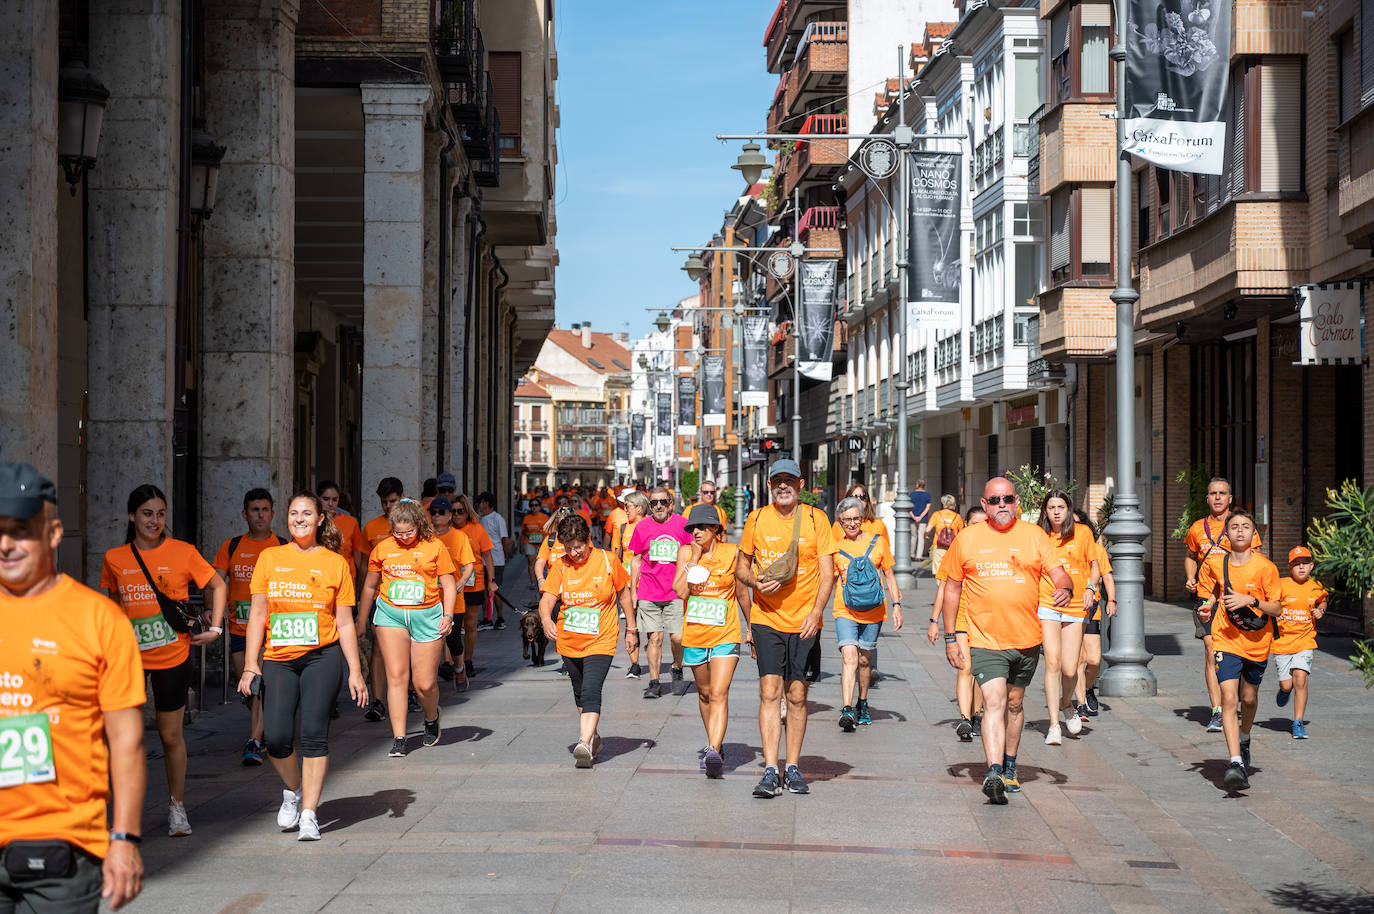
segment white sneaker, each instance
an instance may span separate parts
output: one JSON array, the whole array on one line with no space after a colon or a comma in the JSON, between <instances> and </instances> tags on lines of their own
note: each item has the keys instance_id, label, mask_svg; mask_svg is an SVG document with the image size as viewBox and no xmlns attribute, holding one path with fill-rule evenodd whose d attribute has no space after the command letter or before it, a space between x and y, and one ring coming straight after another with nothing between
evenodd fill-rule
<instances>
[{"instance_id":1,"label":"white sneaker","mask_svg":"<svg viewBox=\"0 0 1374 914\"><path fill-rule=\"evenodd\" d=\"M298 841L320 841L321 835L315 810L306 809L299 812L299 828Z\"/></svg>"},{"instance_id":2,"label":"white sneaker","mask_svg":"<svg viewBox=\"0 0 1374 914\"><path fill-rule=\"evenodd\" d=\"M190 836L193 832L183 804L173 798L169 802L168 825L168 834L172 837Z\"/></svg>"},{"instance_id":3,"label":"white sneaker","mask_svg":"<svg viewBox=\"0 0 1374 914\"><path fill-rule=\"evenodd\" d=\"M1052 745L1057 746L1062 744L1062 739L1061 726L1056 723L1051 725L1048 729L1045 740L1045 745Z\"/></svg>"},{"instance_id":4,"label":"white sneaker","mask_svg":"<svg viewBox=\"0 0 1374 914\"><path fill-rule=\"evenodd\" d=\"M1075 736L1079 735L1082 729L1082 722L1078 714L1076 709L1071 708L1069 709L1061 709L1058 716L1071 736Z\"/></svg>"},{"instance_id":5,"label":"white sneaker","mask_svg":"<svg viewBox=\"0 0 1374 914\"><path fill-rule=\"evenodd\" d=\"M277 815L277 823L280 828L285 829L295 828L301 820L301 813L300 809L301 793L287 789L283 789L283 799Z\"/></svg>"}]
</instances>

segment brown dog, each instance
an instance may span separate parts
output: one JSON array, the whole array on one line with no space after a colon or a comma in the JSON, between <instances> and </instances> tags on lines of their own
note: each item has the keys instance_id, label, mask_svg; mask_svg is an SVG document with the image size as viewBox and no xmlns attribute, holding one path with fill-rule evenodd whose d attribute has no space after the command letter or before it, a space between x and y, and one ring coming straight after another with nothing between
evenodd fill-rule
<instances>
[{"instance_id":1,"label":"brown dog","mask_svg":"<svg viewBox=\"0 0 1374 914\"><path fill-rule=\"evenodd\" d=\"M522 640L522 658L531 659L533 667L543 667L548 639L539 616L537 612L528 612L521 615L520 624Z\"/></svg>"}]
</instances>

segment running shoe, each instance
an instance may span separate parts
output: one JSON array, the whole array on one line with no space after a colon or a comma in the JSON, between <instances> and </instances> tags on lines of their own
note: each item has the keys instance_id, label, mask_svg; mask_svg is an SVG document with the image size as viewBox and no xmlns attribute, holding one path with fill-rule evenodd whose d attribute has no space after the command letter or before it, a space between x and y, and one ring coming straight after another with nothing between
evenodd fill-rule
<instances>
[{"instance_id":1,"label":"running shoe","mask_svg":"<svg viewBox=\"0 0 1374 914\"><path fill-rule=\"evenodd\" d=\"M700 770L705 771L706 766L705 763L705 757L708 752L712 751L713 747L708 744L700 749L698 751L699 766Z\"/></svg>"},{"instance_id":2,"label":"running shoe","mask_svg":"<svg viewBox=\"0 0 1374 914\"><path fill-rule=\"evenodd\" d=\"M1252 767L1251 750L1251 741L1247 738L1241 741L1240 748L1242 759L1242 763L1247 772Z\"/></svg>"},{"instance_id":3,"label":"running shoe","mask_svg":"<svg viewBox=\"0 0 1374 914\"><path fill-rule=\"evenodd\" d=\"M840 728L845 732L850 733L854 732L856 724L854 708L847 705L842 708L838 723Z\"/></svg>"},{"instance_id":4,"label":"running shoe","mask_svg":"<svg viewBox=\"0 0 1374 914\"><path fill-rule=\"evenodd\" d=\"M713 748L708 748L703 759L703 767L706 773L707 778L712 779L719 779L723 777L723 758L721 754Z\"/></svg>"},{"instance_id":5,"label":"running shoe","mask_svg":"<svg viewBox=\"0 0 1374 914\"><path fill-rule=\"evenodd\" d=\"M1082 721L1074 708L1065 709L1061 708L1059 712L1059 718L1065 730L1072 736L1078 736L1082 729Z\"/></svg>"},{"instance_id":6,"label":"running shoe","mask_svg":"<svg viewBox=\"0 0 1374 914\"><path fill-rule=\"evenodd\" d=\"M1087 722L1091 719L1092 715L1086 704L1077 705L1076 712L1080 722Z\"/></svg>"},{"instance_id":7,"label":"running shoe","mask_svg":"<svg viewBox=\"0 0 1374 914\"><path fill-rule=\"evenodd\" d=\"M1286 707L1290 700L1291 696L1291 690L1285 690L1279 685L1275 700L1277 707L1281 708Z\"/></svg>"},{"instance_id":8,"label":"running shoe","mask_svg":"<svg viewBox=\"0 0 1374 914\"><path fill-rule=\"evenodd\" d=\"M644 699L660 699L662 691L661 683L657 680L652 680L642 694Z\"/></svg>"},{"instance_id":9,"label":"running shoe","mask_svg":"<svg viewBox=\"0 0 1374 914\"><path fill-rule=\"evenodd\" d=\"M498 631L506 629L506 623L503 617L498 617L493 624L493 628Z\"/></svg>"},{"instance_id":10,"label":"running shoe","mask_svg":"<svg viewBox=\"0 0 1374 914\"><path fill-rule=\"evenodd\" d=\"M424 723L424 732L422 740L422 746L427 747L431 747L437 744L439 740L441 732L440 723L440 710L436 708L436 717L433 721L427 720Z\"/></svg>"},{"instance_id":11,"label":"running shoe","mask_svg":"<svg viewBox=\"0 0 1374 914\"><path fill-rule=\"evenodd\" d=\"M438 671L438 678L444 681L454 681L456 675L456 671L452 662L444 661L439 664Z\"/></svg>"},{"instance_id":12,"label":"running shoe","mask_svg":"<svg viewBox=\"0 0 1374 914\"><path fill-rule=\"evenodd\" d=\"M407 742L405 737L397 737L393 739L391 748L388 754L389 758L402 758L408 756L408 751Z\"/></svg>"},{"instance_id":13,"label":"running shoe","mask_svg":"<svg viewBox=\"0 0 1374 914\"><path fill-rule=\"evenodd\" d=\"M796 794L809 794L809 787L797 765L787 765L785 769L783 781L786 788L789 792Z\"/></svg>"},{"instance_id":14,"label":"running shoe","mask_svg":"<svg viewBox=\"0 0 1374 914\"><path fill-rule=\"evenodd\" d=\"M1301 720L1294 720L1291 726L1292 739L1308 739L1305 727L1305 722Z\"/></svg>"},{"instance_id":15,"label":"running shoe","mask_svg":"<svg viewBox=\"0 0 1374 914\"><path fill-rule=\"evenodd\" d=\"M263 764L263 745L251 737L245 744L242 751L242 765L246 767L253 766L259 766Z\"/></svg>"},{"instance_id":16,"label":"running shoe","mask_svg":"<svg viewBox=\"0 0 1374 914\"><path fill-rule=\"evenodd\" d=\"M858 725L865 726L871 725L872 721L869 704L866 700L860 700L856 708L856 718Z\"/></svg>"},{"instance_id":17,"label":"running shoe","mask_svg":"<svg viewBox=\"0 0 1374 914\"><path fill-rule=\"evenodd\" d=\"M1057 746L1062 744L1062 731L1058 722L1050 725L1046 733L1045 742L1046 745Z\"/></svg>"},{"instance_id":18,"label":"running shoe","mask_svg":"<svg viewBox=\"0 0 1374 914\"><path fill-rule=\"evenodd\" d=\"M464 660L464 670L467 676L470 677L475 676L476 672L475 666L471 660Z\"/></svg>"},{"instance_id":19,"label":"running shoe","mask_svg":"<svg viewBox=\"0 0 1374 914\"><path fill-rule=\"evenodd\" d=\"M422 706L419 700L418 694L412 688L408 695L408 711L411 713L417 713L422 710Z\"/></svg>"},{"instance_id":20,"label":"running shoe","mask_svg":"<svg viewBox=\"0 0 1374 914\"><path fill-rule=\"evenodd\" d=\"M1085 695L1085 702L1091 715L1096 716L1100 710L1100 703L1094 688L1087 688Z\"/></svg>"},{"instance_id":21,"label":"running shoe","mask_svg":"<svg viewBox=\"0 0 1374 914\"><path fill-rule=\"evenodd\" d=\"M493 626L491 622L486 620L481 620L478 624L476 628L477 631L491 631Z\"/></svg>"},{"instance_id":22,"label":"running shoe","mask_svg":"<svg viewBox=\"0 0 1374 914\"><path fill-rule=\"evenodd\" d=\"M581 769L588 769L592 767L593 759L593 753L590 745L583 741L579 740L575 746L573 752L575 767Z\"/></svg>"},{"instance_id":23,"label":"running shoe","mask_svg":"<svg viewBox=\"0 0 1374 914\"><path fill-rule=\"evenodd\" d=\"M594 734L590 746L593 759L599 756L603 747L603 741L599 734Z\"/></svg>"},{"instance_id":24,"label":"running shoe","mask_svg":"<svg viewBox=\"0 0 1374 914\"><path fill-rule=\"evenodd\" d=\"M321 837L317 816L315 810L303 810L300 815L298 841L318 841Z\"/></svg>"},{"instance_id":25,"label":"running shoe","mask_svg":"<svg viewBox=\"0 0 1374 914\"><path fill-rule=\"evenodd\" d=\"M685 694L686 684L684 680L683 669L679 667L670 667L671 677L671 689L674 694L679 695Z\"/></svg>"},{"instance_id":26,"label":"running shoe","mask_svg":"<svg viewBox=\"0 0 1374 914\"><path fill-rule=\"evenodd\" d=\"M778 796L783 792L777 769L773 766L767 766L759 783L753 789L752 795L756 798L773 798Z\"/></svg>"},{"instance_id":27,"label":"running shoe","mask_svg":"<svg viewBox=\"0 0 1374 914\"><path fill-rule=\"evenodd\" d=\"M1232 791L1248 789L1250 787L1245 766L1241 763L1232 761L1228 766L1223 776L1223 786Z\"/></svg>"},{"instance_id":28,"label":"running shoe","mask_svg":"<svg viewBox=\"0 0 1374 914\"><path fill-rule=\"evenodd\" d=\"M280 828L285 829L296 827L301 818L300 804L301 800L301 793L287 789L282 790L282 801L277 814L277 823Z\"/></svg>"},{"instance_id":29,"label":"running shoe","mask_svg":"<svg viewBox=\"0 0 1374 914\"><path fill-rule=\"evenodd\" d=\"M983 793L987 796L993 805L1007 805L1006 790L1006 785L1001 775L996 771L990 770L985 777L982 788Z\"/></svg>"},{"instance_id":30,"label":"running shoe","mask_svg":"<svg viewBox=\"0 0 1374 914\"><path fill-rule=\"evenodd\" d=\"M1017 774L1016 769L1013 768L1009 769L1005 769L1002 778L1006 792L1009 793L1016 793L1021 791L1021 786Z\"/></svg>"},{"instance_id":31,"label":"running shoe","mask_svg":"<svg viewBox=\"0 0 1374 914\"><path fill-rule=\"evenodd\" d=\"M973 726L971 721L966 718L961 718L955 726L956 735L962 742L969 742L972 740Z\"/></svg>"},{"instance_id":32,"label":"running shoe","mask_svg":"<svg viewBox=\"0 0 1374 914\"><path fill-rule=\"evenodd\" d=\"M175 799L171 799L169 804L168 823L168 835L172 837L180 837L192 835L192 830L183 803Z\"/></svg>"},{"instance_id":33,"label":"running shoe","mask_svg":"<svg viewBox=\"0 0 1374 914\"><path fill-rule=\"evenodd\" d=\"M626 675L626 679L639 679L642 674L642 669L639 663L632 663Z\"/></svg>"},{"instance_id":34,"label":"running shoe","mask_svg":"<svg viewBox=\"0 0 1374 914\"><path fill-rule=\"evenodd\" d=\"M378 722L382 720L386 713L386 709L383 703L380 699L374 699L367 707L363 715L366 720L372 722Z\"/></svg>"},{"instance_id":35,"label":"running shoe","mask_svg":"<svg viewBox=\"0 0 1374 914\"><path fill-rule=\"evenodd\" d=\"M1220 709L1214 709L1209 723L1206 728L1206 732L1222 732L1223 729Z\"/></svg>"}]
</instances>

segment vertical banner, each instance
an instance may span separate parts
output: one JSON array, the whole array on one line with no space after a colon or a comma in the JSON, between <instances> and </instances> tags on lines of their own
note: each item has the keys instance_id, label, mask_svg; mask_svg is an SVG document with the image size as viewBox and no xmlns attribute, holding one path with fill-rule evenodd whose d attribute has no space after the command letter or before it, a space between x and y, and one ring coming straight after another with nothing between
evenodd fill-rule
<instances>
[{"instance_id":1,"label":"vertical banner","mask_svg":"<svg viewBox=\"0 0 1374 914\"><path fill-rule=\"evenodd\" d=\"M672 394L667 392L659 392L657 398L656 433L660 436L668 436L672 434Z\"/></svg>"},{"instance_id":2,"label":"vertical banner","mask_svg":"<svg viewBox=\"0 0 1374 914\"><path fill-rule=\"evenodd\" d=\"M678 404L678 434L683 435L696 435L696 379L694 375L678 375L677 382Z\"/></svg>"},{"instance_id":3,"label":"vertical banner","mask_svg":"<svg viewBox=\"0 0 1374 914\"><path fill-rule=\"evenodd\" d=\"M1361 299L1361 281L1346 281L1296 287L1300 302L1300 365L1362 364Z\"/></svg>"},{"instance_id":4,"label":"vertical banner","mask_svg":"<svg viewBox=\"0 0 1374 914\"><path fill-rule=\"evenodd\" d=\"M761 316L746 316L742 321L743 331L742 362L743 374L743 388L740 401L743 407L763 407L768 405L767 382L768 340L768 318Z\"/></svg>"},{"instance_id":5,"label":"vertical banner","mask_svg":"<svg viewBox=\"0 0 1374 914\"><path fill-rule=\"evenodd\" d=\"M910 155L909 181L908 316L913 328L936 329L958 329L960 325L960 291L962 268L960 257L961 157L956 153L917 152Z\"/></svg>"},{"instance_id":6,"label":"vertical banner","mask_svg":"<svg viewBox=\"0 0 1374 914\"><path fill-rule=\"evenodd\" d=\"M628 462L629 458L630 444L630 439L629 430L623 426L617 426L614 430L614 458L617 463Z\"/></svg>"},{"instance_id":7,"label":"vertical banner","mask_svg":"<svg viewBox=\"0 0 1374 914\"><path fill-rule=\"evenodd\" d=\"M703 376L702 410L703 414L703 425L708 426L724 426L726 421L725 413L726 395L725 362L724 356L703 356L702 362Z\"/></svg>"},{"instance_id":8,"label":"vertical banner","mask_svg":"<svg viewBox=\"0 0 1374 914\"><path fill-rule=\"evenodd\" d=\"M643 450L645 434L645 425L647 421L647 417L642 417L637 415L632 418L631 433L631 450L638 452Z\"/></svg>"},{"instance_id":9,"label":"vertical banner","mask_svg":"<svg viewBox=\"0 0 1374 914\"><path fill-rule=\"evenodd\" d=\"M832 357L838 260L805 260L800 262L800 299L798 311L798 354L800 370L803 375L814 380L829 381L832 375Z\"/></svg>"},{"instance_id":10,"label":"vertical banner","mask_svg":"<svg viewBox=\"0 0 1374 914\"><path fill-rule=\"evenodd\" d=\"M1150 0L1127 0L1129 31L1126 47L1124 150L1161 167L1179 171L1218 175L1222 173L1226 133L1226 103L1230 51L1232 2L1224 0Z\"/></svg>"}]
</instances>

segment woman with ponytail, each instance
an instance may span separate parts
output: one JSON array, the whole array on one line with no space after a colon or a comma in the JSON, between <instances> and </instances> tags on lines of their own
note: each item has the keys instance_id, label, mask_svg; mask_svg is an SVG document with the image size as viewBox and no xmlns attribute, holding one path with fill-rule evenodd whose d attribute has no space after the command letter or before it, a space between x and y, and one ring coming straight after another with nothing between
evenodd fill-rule
<instances>
[{"instance_id":1,"label":"woman with ponytail","mask_svg":"<svg viewBox=\"0 0 1374 914\"><path fill-rule=\"evenodd\" d=\"M558 539L557 534L561 521L578 514L567 503L565 499L560 497L558 506L544 527L545 536L535 560L535 573L541 590L550 565L552 561L563 556L565 552L564 546Z\"/></svg>"},{"instance_id":2,"label":"woman with ponytail","mask_svg":"<svg viewBox=\"0 0 1374 914\"><path fill-rule=\"evenodd\" d=\"M252 602L247 632L247 663L237 689L243 695L259 694L263 701L265 739L270 760L285 785L276 823L283 829L299 827L298 841L313 841L321 837L316 814L328 765L328 736L331 714L345 663L349 692L360 708L368 703L367 685L361 671L353 611L356 603L351 561L341 554L342 535L316 494L304 490L293 495L288 504L287 526L292 542L262 551L251 581ZM292 743L298 710L300 718L300 760ZM260 670L254 658L263 657Z\"/></svg>"}]
</instances>

